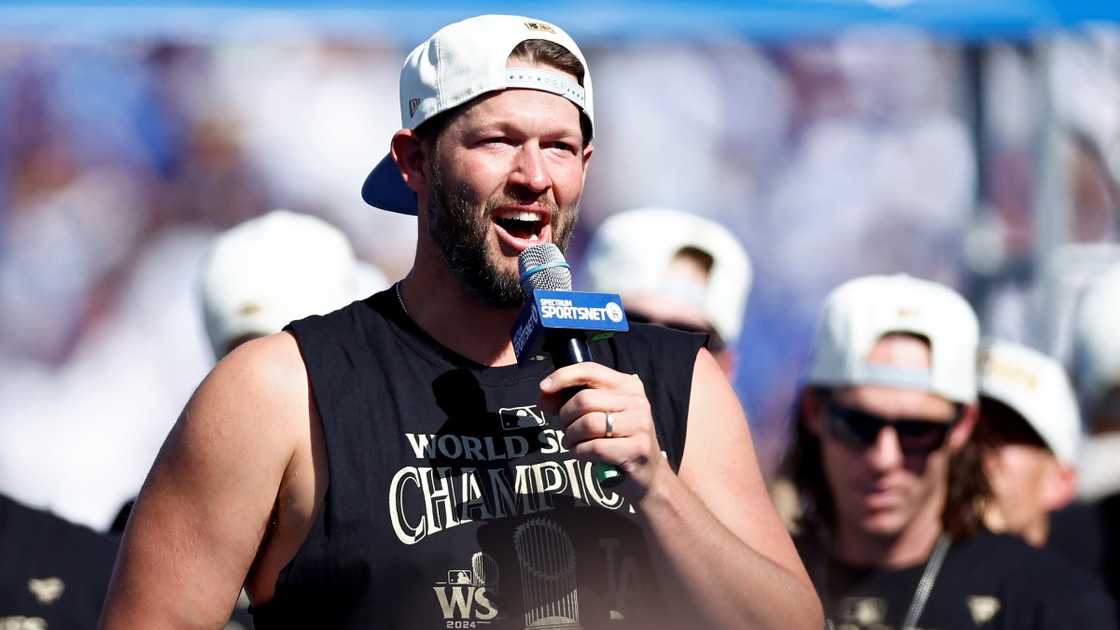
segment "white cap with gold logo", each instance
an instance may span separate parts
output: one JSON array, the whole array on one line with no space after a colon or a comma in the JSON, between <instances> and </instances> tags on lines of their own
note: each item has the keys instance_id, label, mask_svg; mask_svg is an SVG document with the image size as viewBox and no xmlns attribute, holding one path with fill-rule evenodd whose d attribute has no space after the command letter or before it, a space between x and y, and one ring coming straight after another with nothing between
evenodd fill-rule
<instances>
[{"instance_id":1,"label":"white cap with gold logo","mask_svg":"<svg viewBox=\"0 0 1120 630\"><path fill-rule=\"evenodd\" d=\"M976 356L979 334L979 325L973 309L958 293L943 285L902 274L867 276L848 281L832 291L826 300L814 347L808 382L815 385L835 386L875 384L926 390L952 401L971 405L976 399ZM868 364L867 357L880 338L891 333L910 333L927 339L931 349L931 365L929 370L912 370Z\"/></svg>"},{"instance_id":2,"label":"white cap with gold logo","mask_svg":"<svg viewBox=\"0 0 1120 630\"><path fill-rule=\"evenodd\" d=\"M233 227L216 238L204 262L199 287L205 327L216 357L220 359L230 350L230 344L242 337L267 335L278 332L291 321L311 315L328 313L389 286L387 280L377 267L356 260L350 242L338 228L317 217L281 210L275 210Z\"/></svg>"},{"instance_id":3,"label":"white cap with gold logo","mask_svg":"<svg viewBox=\"0 0 1120 630\"><path fill-rule=\"evenodd\" d=\"M590 291L622 293L624 301L638 297L648 297L666 306L666 311L683 305L695 309L727 343L734 344L739 338L753 277L751 261L743 245L729 229L711 220L676 209L659 207L642 207L614 214L602 223L593 236L587 250L585 271ZM711 260L703 279L676 272L672 266L674 258L690 249Z\"/></svg>"},{"instance_id":4,"label":"white cap with gold logo","mask_svg":"<svg viewBox=\"0 0 1120 630\"><path fill-rule=\"evenodd\" d=\"M1066 463L1073 463L1080 440L1080 418L1076 398L1065 371L1061 364L1053 358L1019 344L994 339L984 341L979 354L979 396L995 399L1006 405L1022 417L1043 440L1058 459Z\"/></svg>"}]
</instances>

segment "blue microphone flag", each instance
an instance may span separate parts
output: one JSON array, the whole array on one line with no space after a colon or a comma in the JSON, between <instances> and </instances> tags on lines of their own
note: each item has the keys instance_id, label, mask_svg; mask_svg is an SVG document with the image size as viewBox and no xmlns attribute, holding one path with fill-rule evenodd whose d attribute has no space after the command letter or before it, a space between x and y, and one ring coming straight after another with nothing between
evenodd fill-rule
<instances>
[{"instance_id":1,"label":"blue microphone flag","mask_svg":"<svg viewBox=\"0 0 1120 630\"><path fill-rule=\"evenodd\" d=\"M610 335L616 332L627 332L629 328L620 296L616 294L568 291L534 290L522 310L511 334L514 350L520 364L539 352L542 341L549 331L570 330L579 330Z\"/></svg>"}]
</instances>

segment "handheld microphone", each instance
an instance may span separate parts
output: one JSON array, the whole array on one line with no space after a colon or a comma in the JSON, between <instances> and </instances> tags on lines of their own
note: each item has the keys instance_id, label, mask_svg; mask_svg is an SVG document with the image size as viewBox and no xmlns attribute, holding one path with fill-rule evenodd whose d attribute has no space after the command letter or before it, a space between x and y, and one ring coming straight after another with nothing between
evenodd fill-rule
<instances>
[{"instance_id":1,"label":"handheld microphone","mask_svg":"<svg viewBox=\"0 0 1120 630\"><path fill-rule=\"evenodd\" d=\"M519 362L523 362L540 351L548 352L557 368L594 359L588 341L588 333L608 336L616 332L626 332L628 326L619 296L612 294L577 292L572 291L572 278L570 268L558 247L551 243L542 243L525 248L519 256L519 268L522 287L526 295L526 303L511 336ZM622 481L623 473L616 466L596 462L592 472L602 486L610 487ZM583 388L568 389L564 394L565 401Z\"/></svg>"}]
</instances>

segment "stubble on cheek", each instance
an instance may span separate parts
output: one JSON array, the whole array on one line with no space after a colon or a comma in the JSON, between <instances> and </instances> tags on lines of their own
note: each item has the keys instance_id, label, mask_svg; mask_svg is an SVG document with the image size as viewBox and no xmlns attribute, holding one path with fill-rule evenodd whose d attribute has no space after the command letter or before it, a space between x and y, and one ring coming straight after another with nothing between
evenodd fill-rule
<instances>
[{"instance_id":1,"label":"stubble on cheek","mask_svg":"<svg viewBox=\"0 0 1120 630\"><path fill-rule=\"evenodd\" d=\"M450 270L462 283L467 292L484 304L505 308L518 307L524 299L517 275L499 267L490 246L489 240L492 203L482 204L474 193L462 183L451 189L446 185L439 164L433 161L430 171L431 189L428 206L429 235L435 243Z\"/></svg>"}]
</instances>

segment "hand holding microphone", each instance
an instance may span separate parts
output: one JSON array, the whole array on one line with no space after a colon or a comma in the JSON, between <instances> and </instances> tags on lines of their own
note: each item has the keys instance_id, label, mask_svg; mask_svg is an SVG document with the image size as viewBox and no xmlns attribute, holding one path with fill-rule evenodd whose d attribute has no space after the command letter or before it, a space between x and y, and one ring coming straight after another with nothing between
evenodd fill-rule
<instances>
[{"instance_id":1,"label":"hand holding microphone","mask_svg":"<svg viewBox=\"0 0 1120 630\"><path fill-rule=\"evenodd\" d=\"M572 292L570 269L558 248L549 242L526 248L519 257L522 285L526 293L526 305L512 335L519 361L540 351L549 353L558 369L542 382L542 407L560 417L565 432L564 445L580 458L596 462L594 472L601 485L608 487L620 484L627 476L647 488L654 468L644 464L660 460L660 450L643 384L637 376L625 374L594 362L587 340L588 334L607 334L629 330L617 295Z\"/></svg>"}]
</instances>

